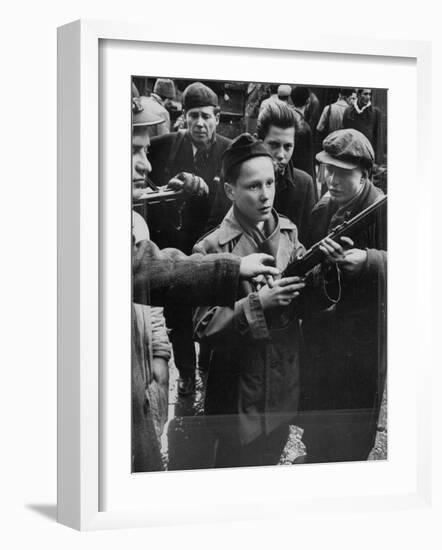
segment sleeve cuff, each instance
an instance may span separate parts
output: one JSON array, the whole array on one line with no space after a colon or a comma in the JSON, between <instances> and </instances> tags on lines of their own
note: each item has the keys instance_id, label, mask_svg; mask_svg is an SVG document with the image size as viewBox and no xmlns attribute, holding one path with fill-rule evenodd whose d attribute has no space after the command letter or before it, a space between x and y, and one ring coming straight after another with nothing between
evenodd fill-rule
<instances>
[{"instance_id":1,"label":"sleeve cuff","mask_svg":"<svg viewBox=\"0 0 442 550\"><path fill-rule=\"evenodd\" d=\"M256 293L252 293L242 300L238 301L235 305L236 328L239 333L242 334L248 333L250 338L257 340L261 340L268 339L270 335L267 327L267 323L265 317L258 294Z\"/></svg>"}]
</instances>

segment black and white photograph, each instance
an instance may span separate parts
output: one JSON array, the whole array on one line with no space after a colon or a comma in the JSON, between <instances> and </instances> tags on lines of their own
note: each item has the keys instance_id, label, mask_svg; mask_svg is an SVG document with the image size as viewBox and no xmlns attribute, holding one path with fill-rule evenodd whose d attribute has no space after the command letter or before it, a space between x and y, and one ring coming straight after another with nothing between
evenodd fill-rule
<instances>
[{"instance_id":1,"label":"black and white photograph","mask_svg":"<svg viewBox=\"0 0 442 550\"><path fill-rule=\"evenodd\" d=\"M369 82L361 82L359 87L316 85L288 82L248 82L177 78L166 75L133 75L127 93L132 112L132 372L132 473L146 472L346 462L388 460L387 376L387 89L371 87Z\"/></svg>"}]
</instances>

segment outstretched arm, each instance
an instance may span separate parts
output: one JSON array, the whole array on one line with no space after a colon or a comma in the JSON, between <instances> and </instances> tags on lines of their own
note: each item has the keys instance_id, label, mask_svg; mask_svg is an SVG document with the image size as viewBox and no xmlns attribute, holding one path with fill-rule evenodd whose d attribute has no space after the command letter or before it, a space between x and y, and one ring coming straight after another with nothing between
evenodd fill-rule
<instances>
[{"instance_id":1,"label":"outstretched arm","mask_svg":"<svg viewBox=\"0 0 442 550\"><path fill-rule=\"evenodd\" d=\"M255 254L242 258L229 254L211 254L207 255L195 254L188 256L175 249L166 249L162 251L151 241L142 241L135 246L133 256L133 302L155 305L163 305L172 303L195 306L211 304L226 305L233 305L237 292L237 288L240 278L251 278L260 274L276 276L279 271L268 263L273 263L273 257L263 254Z\"/></svg>"}]
</instances>

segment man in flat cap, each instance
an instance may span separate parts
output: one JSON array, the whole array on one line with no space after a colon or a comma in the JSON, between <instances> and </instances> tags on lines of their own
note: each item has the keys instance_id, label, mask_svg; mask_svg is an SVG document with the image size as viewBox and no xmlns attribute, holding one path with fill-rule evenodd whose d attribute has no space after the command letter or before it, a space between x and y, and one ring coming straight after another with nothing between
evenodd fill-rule
<instances>
[{"instance_id":1,"label":"man in flat cap","mask_svg":"<svg viewBox=\"0 0 442 550\"><path fill-rule=\"evenodd\" d=\"M334 307L319 315L313 315L307 310L303 323L305 350L301 372L302 403L300 408L305 412L304 441L309 462L326 462L366 460L374 444L386 373L386 307L387 237L385 212L378 210L374 222L352 240L343 237L340 244L325 238L322 245L332 265L336 265L340 283ZM323 239L333 228L356 215L379 199L384 194L370 182L369 175L374 159L374 151L368 139L355 129L341 129L330 134L323 142L323 151L317 154L317 160L324 164L328 191L314 207L311 217L311 229L305 244L309 246Z\"/></svg>"},{"instance_id":2,"label":"man in flat cap","mask_svg":"<svg viewBox=\"0 0 442 550\"><path fill-rule=\"evenodd\" d=\"M288 437L289 423L297 411L299 388L299 326L296 299L305 284L298 276L276 280L271 285L249 282L239 286L235 304L231 307L210 307L197 309L194 318L195 337L211 346L211 353L206 392L205 411L208 425L216 439L214 467L226 467L277 464ZM279 216L273 208L275 181L272 157L262 143L249 134L242 134L234 140L223 156L223 170L226 193L233 205L219 227L201 239L194 247L194 251L205 254L231 252L241 257L253 252L264 251L276 257L277 267L282 270L304 250L298 240L296 227L289 219Z\"/></svg>"},{"instance_id":3,"label":"man in flat cap","mask_svg":"<svg viewBox=\"0 0 442 550\"><path fill-rule=\"evenodd\" d=\"M151 177L155 184L161 185L192 181L198 177L201 184L201 193L187 200L179 212L170 209L163 215L161 220L152 220L151 225L152 239L161 247L173 246L189 254L196 240L203 235L215 194L216 186L215 180L220 174L222 154L229 144L230 140L216 133L220 114L217 95L207 86L197 81L187 86L182 95L183 113L188 128L152 139L150 154L152 169ZM191 309L183 308L167 308L166 317L171 333L175 361L180 374L178 389L180 395L188 395L194 392L196 357L192 333Z\"/></svg>"}]
</instances>

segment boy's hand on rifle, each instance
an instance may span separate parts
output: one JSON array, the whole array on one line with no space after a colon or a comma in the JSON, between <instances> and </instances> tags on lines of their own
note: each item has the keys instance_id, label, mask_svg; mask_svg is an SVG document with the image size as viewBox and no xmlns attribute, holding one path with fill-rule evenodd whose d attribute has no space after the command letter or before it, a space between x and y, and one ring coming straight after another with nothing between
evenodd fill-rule
<instances>
[{"instance_id":1,"label":"boy's hand on rifle","mask_svg":"<svg viewBox=\"0 0 442 550\"><path fill-rule=\"evenodd\" d=\"M263 310L267 310L282 306L286 306L290 304L292 300L299 296L300 292L305 286L304 278L297 277L287 277L273 281L272 286L266 285L261 288L258 292L258 295L260 299Z\"/></svg>"},{"instance_id":2,"label":"boy's hand on rifle","mask_svg":"<svg viewBox=\"0 0 442 550\"><path fill-rule=\"evenodd\" d=\"M338 265L346 273L351 276L356 276L361 272L367 260L367 252L361 249L353 248L354 242L348 237L341 237L342 245L327 237L321 241L320 248L322 252L326 255L327 260Z\"/></svg>"}]
</instances>

